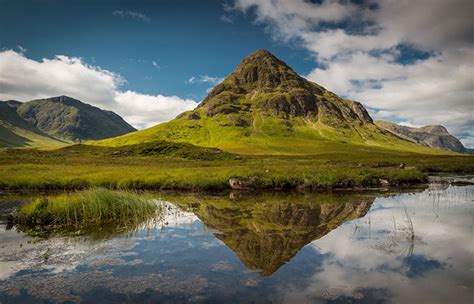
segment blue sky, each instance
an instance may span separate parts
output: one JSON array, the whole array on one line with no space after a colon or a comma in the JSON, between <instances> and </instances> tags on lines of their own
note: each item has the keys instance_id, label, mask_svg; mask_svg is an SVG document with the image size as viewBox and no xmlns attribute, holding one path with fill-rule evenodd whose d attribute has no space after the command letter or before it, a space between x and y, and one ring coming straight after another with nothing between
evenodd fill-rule
<instances>
[{"instance_id":1,"label":"blue sky","mask_svg":"<svg viewBox=\"0 0 474 304\"><path fill-rule=\"evenodd\" d=\"M471 0L433 1L347 0L290 1L282 0L131 1L51 0L0 0L0 99L16 99L24 101L36 98L65 94L95 105L115 111L137 127L142 128L171 119L180 112L194 107L218 81L230 73L242 59L256 49L267 49L283 60L302 76L319 83L338 94L362 102L374 117L413 126L441 123L470 146L474 145L473 57L474 53L472 34L473 22L469 12L474 6Z\"/></svg>"},{"instance_id":2,"label":"blue sky","mask_svg":"<svg viewBox=\"0 0 474 304\"><path fill-rule=\"evenodd\" d=\"M86 62L120 74L128 81L122 88L149 94L174 95L199 100L205 97L209 83L189 85L185 82L192 76L208 75L215 77L224 77L233 70L240 60L256 49L263 48L271 50L274 54L283 58L299 73L306 74L315 66L306 50L274 41L263 30L264 26L255 24L243 14L232 14L233 24L220 19L226 14L223 2L211 0L205 1L16 1L3 1L0 13L0 40L3 48L14 49L19 45L27 49L27 57L34 59L51 58L58 54L83 58ZM130 16L131 12L144 15L146 19Z\"/></svg>"}]
</instances>

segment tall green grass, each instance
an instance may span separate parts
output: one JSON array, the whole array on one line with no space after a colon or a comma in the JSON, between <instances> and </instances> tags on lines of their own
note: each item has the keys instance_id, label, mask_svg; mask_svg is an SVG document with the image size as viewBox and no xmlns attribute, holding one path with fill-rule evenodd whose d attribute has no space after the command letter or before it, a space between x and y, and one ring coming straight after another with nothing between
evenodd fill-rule
<instances>
[{"instance_id":1,"label":"tall green grass","mask_svg":"<svg viewBox=\"0 0 474 304\"><path fill-rule=\"evenodd\" d=\"M25 227L50 230L63 229L76 229L114 225L122 227L134 227L155 216L159 213L161 206L149 197L141 193L122 190L118 191L114 191L101 188L93 188L88 190L38 198L21 208L14 217L15 223Z\"/></svg>"}]
</instances>

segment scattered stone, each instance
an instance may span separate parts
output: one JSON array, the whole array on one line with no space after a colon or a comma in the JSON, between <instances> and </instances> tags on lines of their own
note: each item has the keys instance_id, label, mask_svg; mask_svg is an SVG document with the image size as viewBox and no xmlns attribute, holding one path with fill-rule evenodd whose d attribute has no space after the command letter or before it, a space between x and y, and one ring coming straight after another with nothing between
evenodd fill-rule
<instances>
[{"instance_id":1,"label":"scattered stone","mask_svg":"<svg viewBox=\"0 0 474 304\"><path fill-rule=\"evenodd\" d=\"M114 157L120 156L121 152L119 151L114 151L113 154Z\"/></svg>"},{"instance_id":2,"label":"scattered stone","mask_svg":"<svg viewBox=\"0 0 474 304\"><path fill-rule=\"evenodd\" d=\"M380 184L383 186L389 186L390 184L390 182L386 179L379 179Z\"/></svg>"},{"instance_id":3,"label":"scattered stone","mask_svg":"<svg viewBox=\"0 0 474 304\"><path fill-rule=\"evenodd\" d=\"M236 178L230 178L229 180L229 184L231 188L235 190L239 190L244 189L242 181Z\"/></svg>"},{"instance_id":4,"label":"scattered stone","mask_svg":"<svg viewBox=\"0 0 474 304\"><path fill-rule=\"evenodd\" d=\"M403 163L402 162L399 166L400 169L404 169L405 168L405 164Z\"/></svg>"},{"instance_id":5,"label":"scattered stone","mask_svg":"<svg viewBox=\"0 0 474 304\"><path fill-rule=\"evenodd\" d=\"M250 189L254 188L255 184L255 182L253 179L247 180L240 179L235 177L231 177L229 180L229 184L232 190L241 190Z\"/></svg>"}]
</instances>

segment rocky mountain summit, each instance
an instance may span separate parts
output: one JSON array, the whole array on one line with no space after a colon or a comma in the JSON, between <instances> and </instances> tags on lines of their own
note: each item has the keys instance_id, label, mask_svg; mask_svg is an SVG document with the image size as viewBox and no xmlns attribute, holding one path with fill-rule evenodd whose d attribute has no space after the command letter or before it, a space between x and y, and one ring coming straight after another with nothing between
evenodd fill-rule
<instances>
[{"instance_id":1,"label":"rocky mountain summit","mask_svg":"<svg viewBox=\"0 0 474 304\"><path fill-rule=\"evenodd\" d=\"M466 149L458 139L449 133L445 127L440 125L431 125L418 128L408 127L385 121L376 121L375 123L382 128L386 129L394 134L412 142L428 147L450 151L464 153L470 153L469 149Z\"/></svg>"},{"instance_id":2,"label":"rocky mountain summit","mask_svg":"<svg viewBox=\"0 0 474 304\"><path fill-rule=\"evenodd\" d=\"M320 86L301 77L282 61L266 50L257 50L243 60L227 78L213 89L193 113L197 113L201 109L205 109L205 116L212 117L221 114L231 114L238 113L241 119L249 123L255 112L262 112L268 116L287 120L293 117L307 118L313 120L320 120L328 126L349 128L355 123L362 125L374 123L365 109L360 103L342 99ZM239 122L245 125L244 121Z\"/></svg>"}]
</instances>

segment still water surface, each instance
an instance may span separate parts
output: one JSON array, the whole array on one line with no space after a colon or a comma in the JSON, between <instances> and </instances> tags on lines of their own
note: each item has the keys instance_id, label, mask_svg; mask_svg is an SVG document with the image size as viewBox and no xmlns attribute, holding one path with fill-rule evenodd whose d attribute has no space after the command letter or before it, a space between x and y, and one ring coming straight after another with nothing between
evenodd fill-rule
<instances>
[{"instance_id":1,"label":"still water surface","mask_svg":"<svg viewBox=\"0 0 474 304\"><path fill-rule=\"evenodd\" d=\"M163 200L163 218L145 223L134 231L119 231L76 237L33 238L13 229L6 230L6 216L28 198L7 196L0 199L0 303L185 303L189 302L222 303L474 303L474 186L451 186L433 183L427 188L396 194L283 194L279 193L237 194L222 196L192 195L156 195Z\"/></svg>"}]
</instances>

